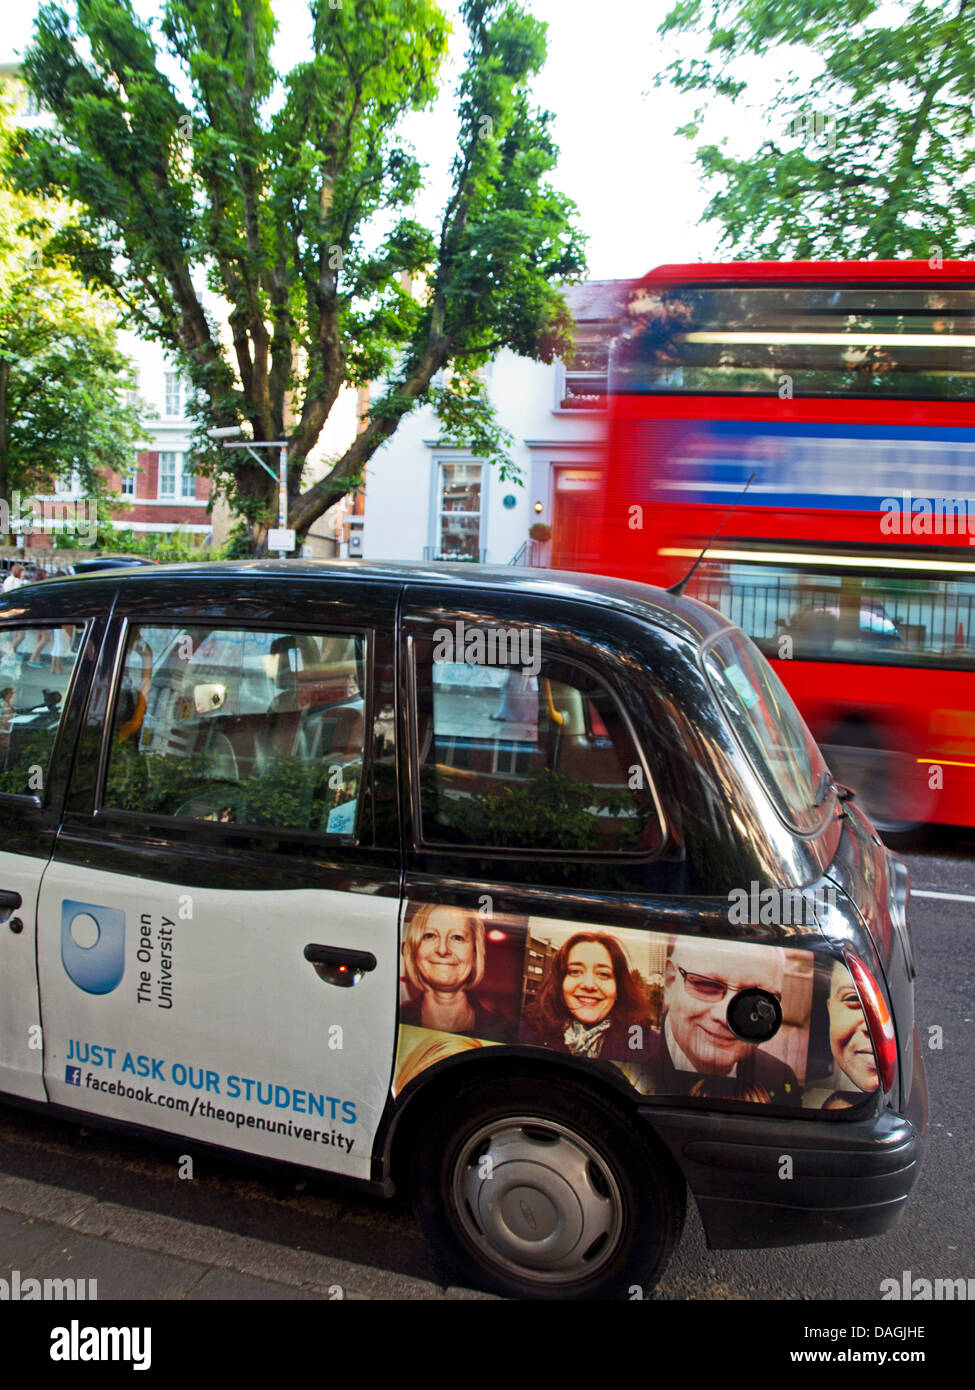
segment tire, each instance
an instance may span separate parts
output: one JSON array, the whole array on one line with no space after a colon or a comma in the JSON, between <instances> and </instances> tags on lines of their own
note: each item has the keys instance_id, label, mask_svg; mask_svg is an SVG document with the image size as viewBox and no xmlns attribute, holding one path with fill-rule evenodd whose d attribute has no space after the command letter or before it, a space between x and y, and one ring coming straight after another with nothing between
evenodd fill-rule
<instances>
[{"instance_id":1,"label":"tire","mask_svg":"<svg viewBox=\"0 0 975 1390\"><path fill-rule=\"evenodd\" d=\"M511 1077L471 1084L437 1109L435 1118L413 1147L412 1196L417 1221L456 1281L513 1299L645 1298L663 1272L682 1230L686 1199L685 1183L666 1152L594 1091L562 1080Z\"/></svg>"}]
</instances>

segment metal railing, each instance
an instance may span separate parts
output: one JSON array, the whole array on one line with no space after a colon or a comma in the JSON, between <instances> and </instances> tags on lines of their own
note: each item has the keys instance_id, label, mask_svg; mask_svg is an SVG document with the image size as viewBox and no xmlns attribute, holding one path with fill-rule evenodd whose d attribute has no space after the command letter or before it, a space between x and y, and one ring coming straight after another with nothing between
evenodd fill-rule
<instances>
[{"instance_id":1,"label":"metal railing","mask_svg":"<svg viewBox=\"0 0 975 1390\"><path fill-rule=\"evenodd\" d=\"M929 588L909 591L866 589L852 595L836 586L812 582L799 585L781 577L759 584L739 584L724 578L704 577L691 584L691 594L719 611L757 641L772 641L786 632L815 631L817 614L828 623L829 614L839 620L842 610L859 610L859 624L849 636L856 645L878 646L885 636L885 618L894 624L896 645L929 655L975 651L975 585L938 581Z\"/></svg>"},{"instance_id":2,"label":"metal railing","mask_svg":"<svg viewBox=\"0 0 975 1390\"><path fill-rule=\"evenodd\" d=\"M508 563L511 566L534 567L544 567L543 552L545 543L527 539Z\"/></svg>"}]
</instances>

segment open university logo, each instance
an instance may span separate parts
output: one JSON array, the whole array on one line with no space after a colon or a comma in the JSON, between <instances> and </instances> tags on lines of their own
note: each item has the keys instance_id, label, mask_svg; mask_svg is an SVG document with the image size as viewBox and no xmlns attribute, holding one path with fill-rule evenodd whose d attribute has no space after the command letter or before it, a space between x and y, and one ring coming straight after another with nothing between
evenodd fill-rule
<instances>
[{"instance_id":1,"label":"open university logo","mask_svg":"<svg viewBox=\"0 0 975 1390\"><path fill-rule=\"evenodd\" d=\"M67 974L78 987L91 994L108 994L118 986L124 975L124 938L125 916L123 910L72 900L64 900L62 904L61 933L61 958Z\"/></svg>"}]
</instances>

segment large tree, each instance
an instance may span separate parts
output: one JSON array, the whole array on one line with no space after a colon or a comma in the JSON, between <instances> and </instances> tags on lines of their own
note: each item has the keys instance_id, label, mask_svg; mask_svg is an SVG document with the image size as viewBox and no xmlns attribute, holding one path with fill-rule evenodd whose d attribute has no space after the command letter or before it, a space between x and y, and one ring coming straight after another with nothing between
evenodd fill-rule
<instances>
[{"instance_id":1,"label":"large tree","mask_svg":"<svg viewBox=\"0 0 975 1390\"><path fill-rule=\"evenodd\" d=\"M469 34L467 65L458 85L458 140L448 199L438 227L421 226L413 211L423 166L397 133L403 117L433 101L448 36L448 22L432 0L316 0L309 59L285 74L275 73L270 56L275 24L269 1L168 0L162 11L162 53L126 0L78 0L73 17L52 4L41 11L23 72L40 100L57 117L54 131L23 136L14 174L26 190L60 190L81 205L81 214L59 243L79 271L121 297L135 322L177 356L195 385L202 426L248 424L254 440L288 439L288 521L300 533L362 478L366 462L420 401L433 399L452 434L489 454L500 438L476 369L503 346L544 361L568 347L570 319L555 284L582 273L583 261L571 203L546 183L556 159L547 114L534 109L528 89L545 56L545 28L508 0L464 0L461 9ZM258 466L210 446L200 461L248 524L258 554L277 510L275 486ZM308 478L307 460L343 387L381 382L364 429L321 479ZM203 281L226 308L227 333L203 295Z\"/></svg>"},{"instance_id":2,"label":"large tree","mask_svg":"<svg viewBox=\"0 0 975 1390\"><path fill-rule=\"evenodd\" d=\"M688 35L695 54L680 58L656 79L708 99L735 99L745 94L758 57L768 60L762 71L781 74L767 111L768 135L759 148L740 157L728 151L727 142L700 144L695 155L714 193L704 215L721 223L723 245L738 254L765 257L931 258L971 256L975 251L975 0L679 0L661 27L663 35ZM697 142L706 104L682 132Z\"/></svg>"},{"instance_id":3,"label":"large tree","mask_svg":"<svg viewBox=\"0 0 975 1390\"><path fill-rule=\"evenodd\" d=\"M116 343L114 308L104 298L87 290L53 250L58 225L71 214L64 204L28 197L0 185L0 496L9 502L16 490L24 500L33 493L51 492L57 479L75 474L86 495L97 497L107 494L109 472L125 473L132 467L139 431L138 411L125 400L124 391L135 386L131 365ZM11 139L8 110L0 104L0 154Z\"/></svg>"}]
</instances>

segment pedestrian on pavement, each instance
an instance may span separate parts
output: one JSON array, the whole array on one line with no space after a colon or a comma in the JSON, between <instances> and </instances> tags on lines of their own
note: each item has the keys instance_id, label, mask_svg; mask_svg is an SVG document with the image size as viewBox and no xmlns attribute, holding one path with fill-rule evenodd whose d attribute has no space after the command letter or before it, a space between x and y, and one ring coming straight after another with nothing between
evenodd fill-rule
<instances>
[{"instance_id":1,"label":"pedestrian on pavement","mask_svg":"<svg viewBox=\"0 0 975 1390\"><path fill-rule=\"evenodd\" d=\"M23 577L24 571L23 563L15 562L11 567L10 572L0 588L0 593L5 593L10 592L20 587L26 582Z\"/></svg>"}]
</instances>

